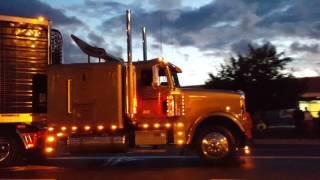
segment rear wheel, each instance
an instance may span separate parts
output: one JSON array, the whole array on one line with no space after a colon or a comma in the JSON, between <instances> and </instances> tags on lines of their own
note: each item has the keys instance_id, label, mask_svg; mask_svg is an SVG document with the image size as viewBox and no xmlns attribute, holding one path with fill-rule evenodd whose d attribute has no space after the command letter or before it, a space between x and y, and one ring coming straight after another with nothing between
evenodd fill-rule
<instances>
[{"instance_id":1,"label":"rear wheel","mask_svg":"<svg viewBox=\"0 0 320 180\"><path fill-rule=\"evenodd\" d=\"M196 144L198 153L202 159L203 159L207 162L212 163L222 163L227 162L233 158L235 154L236 151L235 138L231 131L223 127L213 126L215 127L209 127L204 129L199 133Z\"/></svg>"},{"instance_id":2,"label":"rear wheel","mask_svg":"<svg viewBox=\"0 0 320 180\"><path fill-rule=\"evenodd\" d=\"M13 165L19 163L22 159L22 150L17 141L13 138L9 136L1 135L0 136L0 166L6 166Z\"/></svg>"}]
</instances>

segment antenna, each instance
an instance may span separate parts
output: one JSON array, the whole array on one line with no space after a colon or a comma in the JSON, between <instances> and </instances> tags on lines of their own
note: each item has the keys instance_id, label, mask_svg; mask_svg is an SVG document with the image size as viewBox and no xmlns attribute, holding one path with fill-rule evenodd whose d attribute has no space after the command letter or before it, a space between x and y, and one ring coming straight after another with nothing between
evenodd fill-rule
<instances>
[{"instance_id":1,"label":"antenna","mask_svg":"<svg viewBox=\"0 0 320 180\"><path fill-rule=\"evenodd\" d=\"M161 57L163 53L162 44L162 13L160 10L160 53Z\"/></svg>"}]
</instances>

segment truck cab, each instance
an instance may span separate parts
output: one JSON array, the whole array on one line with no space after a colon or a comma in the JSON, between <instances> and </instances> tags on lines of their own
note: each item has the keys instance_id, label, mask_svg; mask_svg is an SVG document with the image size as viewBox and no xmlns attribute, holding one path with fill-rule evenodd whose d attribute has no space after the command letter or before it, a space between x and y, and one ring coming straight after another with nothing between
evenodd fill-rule
<instances>
[{"instance_id":1,"label":"truck cab","mask_svg":"<svg viewBox=\"0 0 320 180\"><path fill-rule=\"evenodd\" d=\"M131 78L127 78L128 74L128 64L111 62L103 63L77 64L62 64L49 66L48 75L48 139L57 139L53 142L47 141L45 151L49 154L59 150L58 144L65 144L71 153L75 152L79 153L91 151L110 152L125 152L132 148L139 148L148 146L167 147L172 145L182 148L190 148L196 150L206 161L221 161L231 157L237 150L245 147L247 139L251 138L250 124L245 107L245 95L241 92L237 92L217 90L195 89L180 87L177 74L182 72L180 68L168 62L163 58L157 58L153 60L133 62ZM132 88L128 88L131 82Z\"/></svg>"},{"instance_id":2,"label":"truck cab","mask_svg":"<svg viewBox=\"0 0 320 180\"><path fill-rule=\"evenodd\" d=\"M236 92L219 90L215 90L188 88L181 87L179 81L177 74L182 72L180 68L168 62L163 58L158 58L153 60L138 62L135 63L137 78L138 99L138 110L136 116L136 122L142 127L147 127L150 129L157 129L159 123L160 126L172 125L172 136L168 138L169 143L191 147L195 149L204 159L214 161L213 159L218 159L224 156L228 156L238 148L245 147L247 140L251 138L251 122L246 111L244 93L240 91Z\"/></svg>"}]
</instances>

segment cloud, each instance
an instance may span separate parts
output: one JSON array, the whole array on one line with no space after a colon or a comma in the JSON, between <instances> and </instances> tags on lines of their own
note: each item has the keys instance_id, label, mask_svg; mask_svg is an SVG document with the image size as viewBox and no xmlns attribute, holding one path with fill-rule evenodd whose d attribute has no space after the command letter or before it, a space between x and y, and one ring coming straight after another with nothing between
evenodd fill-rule
<instances>
[{"instance_id":1,"label":"cloud","mask_svg":"<svg viewBox=\"0 0 320 180\"><path fill-rule=\"evenodd\" d=\"M216 40L220 34L228 34L228 31L234 35L240 30L234 30L235 28L228 25L228 22L233 22L238 21L239 14L245 14L246 21L247 24L243 23L243 27L247 28L255 24L258 18L251 14L247 13L247 7L241 1L235 0L230 0L226 1L218 0L197 9L172 9L158 10L150 12L144 11L133 11L133 24L136 35L137 34L141 26L146 26L150 35L151 35L159 42L170 44L175 43L182 46L196 46L205 49L210 46L212 42ZM124 17L121 15L105 20L102 24L100 30L104 31L112 29L115 32L119 32L120 28L124 27L119 24L124 22ZM212 27L221 22L227 23L225 26L216 28ZM230 37L228 37L223 43L218 46L222 46L229 42ZM217 42L221 42L221 40L217 40ZM229 29L232 28L232 33Z\"/></svg>"},{"instance_id":2,"label":"cloud","mask_svg":"<svg viewBox=\"0 0 320 180\"><path fill-rule=\"evenodd\" d=\"M251 41L255 41L262 38L270 41L281 36L316 38L320 38L320 22L314 17L320 17L320 12L317 8L318 1L314 0L310 0L311 3L305 3L304 7L301 2L297 0L272 0L268 1L238 0L215 0L210 3L194 9L179 7L179 0L174 9L167 8L160 8L153 11L146 11L142 9L133 11L133 23L135 32L137 36L141 26L146 26L149 34L158 42L169 44L173 43L179 46L194 46L203 51L222 48L230 48L234 44L244 39ZM103 31L112 29L113 33L123 29L124 18L121 14L105 20L100 27Z\"/></svg>"},{"instance_id":3,"label":"cloud","mask_svg":"<svg viewBox=\"0 0 320 180\"><path fill-rule=\"evenodd\" d=\"M63 48L63 63L67 64L71 63L80 62L85 62L87 61L87 57L72 40L69 33L62 33L63 39L64 39Z\"/></svg>"},{"instance_id":4,"label":"cloud","mask_svg":"<svg viewBox=\"0 0 320 180\"><path fill-rule=\"evenodd\" d=\"M303 1L299 0L289 0L285 1L280 1L283 3L278 4L277 11L273 13L266 15L263 19L258 25L264 28L268 28L276 30L280 35L293 36L297 36L309 38L314 38L318 39L320 36L320 31L319 24L320 11L317 9L320 5L320 1L316 0Z\"/></svg>"},{"instance_id":5,"label":"cloud","mask_svg":"<svg viewBox=\"0 0 320 180\"><path fill-rule=\"evenodd\" d=\"M16 16L34 17L43 16L47 17L54 22L55 25L60 26L60 25L67 26L65 25L72 26L76 26L83 25L83 24L78 18L74 17L70 17L65 15L63 10L54 8L38 0L27 0L29 1L21 0L3 0L5 1L0 1L0 13L2 14Z\"/></svg>"},{"instance_id":6,"label":"cloud","mask_svg":"<svg viewBox=\"0 0 320 180\"><path fill-rule=\"evenodd\" d=\"M148 3L153 6L159 9L163 9L161 10L168 9L173 9L177 8L181 6L181 0L148 0Z\"/></svg>"},{"instance_id":7,"label":"cloud","mask_svg":"<svg viewBox=\"0 0 320 180\"><path fill-rule=\"evenodd\" d=\"M290 45L290 47L291 51L296 52L304 52L315 53L319 53L320 51L320 47L318 43L312 44L302 44L298 42L295 42Z\"/></svg>"},{"instance_id":8,"label":"cloud","mask_svg":"<svg viewBox=\"0 0 320 180\"><path fill-rule=\"evenodd\" d=\"M231 50L234 52L238 54L245 54L247 53L249 49L248 45L253 43L252 41L243 39L241 40L236 42L231 45Z\"/></svg>"},{"instance_id":9,"label":"cloud","mask_svg":"<svg viewBox=\"0 0 320 180\"><path fill-rule=\"evenodd\" d=\"M98 35L95 33L91 31L88 35L89 41L90 43L88 44L90 44L97 47L102 47L105 43L104 39L103 37Z\"/></svg>"},{"instance_id":10,"label":"cloud","mask_svg":"<svg viewBox=\"0 0 320 180\"><path fill-rule=\"evenodd\" d=\"M80 14L84 14L88 16L95 17L103 17L107 15L108 16L117 15L120 13L126 12L124 11L129 8L129 6L122 3L117 2L113 1L90 0L84 0L83 4L79 4L68 6L67 9L71 11L76 11L80 13Z\"/></svg>"}]
</instances>

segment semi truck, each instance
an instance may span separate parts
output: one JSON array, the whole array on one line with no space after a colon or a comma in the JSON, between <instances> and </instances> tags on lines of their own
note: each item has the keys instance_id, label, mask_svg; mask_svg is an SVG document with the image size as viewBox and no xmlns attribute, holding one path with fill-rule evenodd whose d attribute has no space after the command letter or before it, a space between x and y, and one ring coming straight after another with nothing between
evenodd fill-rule
<instances>
[{"instance_id":1,"label":"semi truck","mask_svg":"<svg viewBox=\"0 0 320 180\"><path fill-rule=\"evenodd\" d=\"M161 149L168 153L173 148L181 152L188 150L195 152L206 162L215 163L229 160L242 151L249 152L248 143L251 137L251 121L246 110L245 97L244 93L240 91L231 91L185 88L180 86L178 75L182 70L162 57L141 61L132 61L131 28L131 12L127 10L127 36L128 58L126 62L119 58L113 56L102 48L98 48L90 45L75 36L71 36L79 46L82 51L88 55L88 63L62 64L62 40L60 32L52 29L50 21L43 18L33 18L17 17L0 15L0 166L6 166L18 163L25 159L54 156L58 155L89 154L105 153L110 154L123 154L138 149ZM90 56L96 57L100 61L91 61Z\"/></svg>"}]
</instances>

